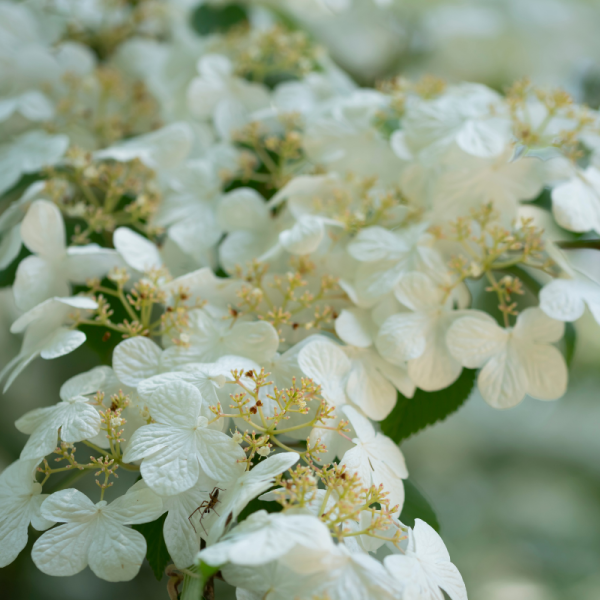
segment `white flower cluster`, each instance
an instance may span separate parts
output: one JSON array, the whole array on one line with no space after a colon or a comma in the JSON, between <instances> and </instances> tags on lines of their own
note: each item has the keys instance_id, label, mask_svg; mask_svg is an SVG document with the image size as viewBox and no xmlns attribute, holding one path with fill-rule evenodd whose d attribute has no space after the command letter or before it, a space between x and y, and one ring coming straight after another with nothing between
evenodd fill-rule
<instances>
[{"instance_id":1,"label":"white flower cluster","mask_svg":"<svg viewBox=\"0 0 600 600\"><path fill-rule=\"evenodd\" d=\"M0 566L8 565L26 545L29 524L43 533L33 544L32 559L41 571L56 576L74 575L87 567L107 581L129 580L137 574L152 540L144 523L156 522L174 566L168 567L170 596L191 598L195 582L212 585L207 568L236 587L239 600L293 598L440 600L466 600L465 586L436 530L418 517L412 529L401 522L408 472L393 429L399 401L444 419L437 391L454 394L464 371L477 369L480 395L494 408L512 408L528 395L541 400L558 399L567 389L567 363L558 347L567 322L579 319L587 306L600 323L600 284L592 269L600 232L600 117L563 94L519 83L504 96L475 83L447 87L437 80L385 82L379 90L358 88L301 31L289 29L268 12L236 7L246 18L227 30L200 36L189 27L189 3L163 0L123 3L122 13L100 0L54 8L51 29L47 3L0 3L2 69L0 187L9 205L0 217L0 267L14 274L13 293L20 315L10 331L24 334L21 352L0 373L6 389L34 358L56 359L87 343L98 352L103 364L64 383L58 404L26 413L15 426L29 437L18 460L0 475ZM547 197L565 239L556 243L535 224ZM91 499L73 487L79 476L96 475L100 498ZM194 15L221 23L223 5L204 4ZM129 489L120 488L116 470L140 475Z\"/></svg>"}]
</instances>

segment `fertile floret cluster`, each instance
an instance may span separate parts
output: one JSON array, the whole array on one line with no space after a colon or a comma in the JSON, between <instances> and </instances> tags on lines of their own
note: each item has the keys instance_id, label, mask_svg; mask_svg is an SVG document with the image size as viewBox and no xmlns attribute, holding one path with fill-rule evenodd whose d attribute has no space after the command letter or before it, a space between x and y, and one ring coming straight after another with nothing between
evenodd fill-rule
<instances>
[{"instance_id":1,"label":"fertile floret cluster","mask_svg":"<svg viewBox=\"0 0 600 600\"><path fill-rule=\"evenodd\" d=\"M543 90L521 81L502 95L482 85L396 79L373 89L360 88L307 36L272 8L204 3L190 14L190 2L167 0L74 3L0 1L0 54L3 71L0 102L0 191L5 209L0 216L0 264L20 313L10 330L24 336L21 351L0 372L6 390L34 359L56 360L86 344L98 352L99 365L64 382L58 403L25 413L15 426L29 437L19 459L0 475L0 567L11 563L26 545L30 523L36 531L31 558L42 572L57 576L75 575L88 565L99 578L118 582L136 577L150 543L167 549L148 558L159 577L167 569L172 600L211 597L215 576L238 588L238 599L421 600L467 600L466 588L435 528L412 512L404 498L415 492L398 442L446 416L468 398L475 380L482 399L498 410L513 407L526 397L555 401L566 392L573 322L588 308L600 324L600 281L593 269L600 243L600 115L574 103L564 92ZM75 487L82 477L96 478L97 496L90 498Z\"/></svg>"}]
</instances>

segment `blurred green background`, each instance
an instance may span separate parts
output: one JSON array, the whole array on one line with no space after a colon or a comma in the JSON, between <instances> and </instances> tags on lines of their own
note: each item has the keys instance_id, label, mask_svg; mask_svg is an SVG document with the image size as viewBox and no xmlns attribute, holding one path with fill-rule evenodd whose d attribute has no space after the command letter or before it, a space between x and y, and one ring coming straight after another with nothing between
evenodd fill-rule
<instances>
[{"instance_id":1,"label":"blurred green background","mask_svg":"<svg viewBox=\"0 0 600 600\"><path fill-rule=\"evenodd\" d=\"M528 399L510 411L501 412L488 407L477 393L449 420L421 433L402 445L412 478L436 510L450 554L466 580L470 600L599 600L600 588L600 327L587 315L576 324L578 338L568 394L558 402L544 402ZM381 9L371 0L355 0L351 9L343 14L308 15L299 1L285 0L295 7L296 17L330 48L334 56L359 82L371 82L380 77L399 72L411 76L432 72L451 80L481 81L500 89L526 74L542 84L561 85L592 106L600 105L600 0L398 0ZM135 581L113 585L96 578L88 569L72 578L52 578L36 570L26 549L15 563L0 571L0 598L8 600L104 600L111 597L133 600L166 600L166 576L159 584L146 564ZM95 366L97 358L84 348L55 361L36 360L3 397L0 425L0 469L17 458L26 438L14 428L14 421L31 409L56 403L60 386L69 377ZM9 289L0 291L0 365L4 364L18 352L21 340L7 332L16 315ZM217 600L233 598L230 592L217 588ZM132 483L131 475L123 474L119 483L124 487Z\"/></svg>"}]
</instances>

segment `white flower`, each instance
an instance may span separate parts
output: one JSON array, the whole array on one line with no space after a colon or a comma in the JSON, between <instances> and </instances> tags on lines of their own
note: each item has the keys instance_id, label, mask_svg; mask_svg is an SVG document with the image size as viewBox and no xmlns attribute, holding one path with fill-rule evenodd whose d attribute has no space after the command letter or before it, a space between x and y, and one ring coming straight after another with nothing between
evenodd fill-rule
<instances>
[{"instance_id":1,"label":"white flower","mask_svg":"<svg viewBox=\"0 0 600 600\"><path fill-rule=\"evenodd\" d=\"M98 410L89 404L86 395L94 393L101 389L106 379L106 372L104 367L98 367L86 373L81 374L70 379L61 387L60 396L62 401L55 405L50 407L36 409L27 413L16 422L17 430L31 435L21 453L21 459L39 459L51 453L57 445L58 436L60 430L60 439L65 442L72 443L91 438L99 433L101 422Z\"/></svg>"},{"instance_id":2,"label":"white flower","mask_svg":"<svg viewBox=\"0 0 600 600\"><path fill-rule=\"evenodd\" d=\"M276 353L279 343L279 337L274 327L269 323L262 321L255 322L237 321L232 322L221 318L214 318L206 311L202 309L189 311L189 329L185 332L189 337L189 347L173 346L164 351L163 361L171 366L180 365L193 362L210 363L225 355L235 355L249 358L260 364L271 359Z\"/></svg>"},{"instance_id":3,"label":"white flower","mask_svg":"<svg viewBox=\"0 0 600 600\"><path fill-rule=\"evenodd\" d=\"M17 305L25 311L53 296L67 296L71 292L69 283L84 283L88 278L101 277L120 262L117 253L113 250L101 248L95 244L67 248L65 242L65 226L59 209L52 203L45 200L36 200L30 207L21 225L21 237L26 247L34 254L21 261L17 270L13 291Z\"/></svg>"},{"instance_id":4,"label":"white flower","mask_svg":"<svg viewBox=\"0 0 600 600\"><path fill-rule=\"evenodd\" d=\"M336 334L349 346L343 348L351 362L346 387L346 392L351 402L360 408L368 418L378 421L383 420L394 408L397 398L397 391L410 398L414 395L415 385L408 374L406 366L393 364L383 359L373 347L377 332L377 328L368 312L359 308L343 309L335 323Z\"/></svg>"},{"instance_id":5,"label":"white flower","mask_svg":"<svg viewBox=\"0 0 600 600\"><path fill-rule=\"evenodd\" d=\"M439 273L445 271L444 264L437 250L433 247L434 237L426 232L427 224L418 224L396 232L390 231L381 227L371 227L361 230L348 247L348 253L362 263L358 268L355 283L358 294L370 305L392 290L405 274L415 271L424 271L430 273Z\"/></svg>"},{"instance_id":6,"label":"white flower","mask_svg":"<svg viewBox=\"0 0 600 600\"><path fill-rule=\"evenodd\" d=\"M193 131L187 123L173 123L155 131L121 142L103 150L97 151L94 156L98 159L111 159L123 162L131 161L136 158L150 168L160 171L173 169L179 166L187 157L191 150L194 139Z\"/></svg>"},{"instance_id":7,"label":"white flower","mask_svg":"<svg viewBox=\"0 0 600 600\"><path fill-rule=\"evenodd\" d=\"M138 573L146 552L146 542L142 534L125 525L143 523L156 519L162 511L162 501L149 490L142 490L123 495L110 504L103 500L95 504L86 496L73 488L54 493L43 502L41 511L44 518L50 521L65 523L43 534L35 543L32 552L33 561L42 572L55 576L69 576L80 572L88 565L97 576L108 581L128 581Z\"/></svg>"},{"instance_id":8,"label":"white flower","mask_svg":"<svg viewBox=\"0 0 600 600\"><path fill-rule=\"evenodd\" d=\"M89 298L83 297L73 297L69 298L51 298L40 304L23 315L12 324L10 333L20 333L25 331L22 347L18 355L7 364L0 373L0 381L10 373L4 388L4 392L28 364L38 356L48 360L60 357L73 351L85 342L86 338L84 333L67 326L73 315L98 308L97 303Z\"/></svg>"},{"instance_id":9,"label":"white flower","mask_svg":"<svg viewBox=\"0 0 600 600\"><path fill-rule=\"evenodd\" d=\"M158 249L151 241L130 229L125 227L118 227L113 234L113 242L116 249L128 266L139 273L143 273L150 270L161 268L163 261Z\"/></svg>"},{"instance_id":10,"label":"white flower","mask_svg":"<svg viewBox=\"0 0 600 600\"><path fill-rule=\"evenodd\" d=\"M384 560L385 568L403 589L403 598L419 600L443 600L442 590L453 600L467 600L467 594L464 582L456 566L450 562L450 556L442 540L432 527L420 519L416 519L414 528L409 536L409 544L404 554L394 554L386 556Z\"/></svg>"},{"instance_id":11,"label":"white flower","mask_svg":"<svg viewBox=\"0 0 600 600\"><path fill-rule=\"evenodd\" d=\"M56 164L62 157L69 145L69 138L64 135L50 135L41 130L34 130L23 134L10 141L0 144L0 193L4 192L17 183L23 174L35 173L43 168Z\"/></svg>"},{"instance_id":12,"label":"white flower","mask_svg":"<svg viewBox=\"0 0 600 600\"><path fill-rule=\"evenodd\" d=\"M461 84L450 89L440 97L432 100L421 100L409 103L403 123L409 147L418 151L430 146L445 151L452 143L456 143L463 151L474 156L488 158L502 154L510 138L510 120L502 116L506 111L501 97L491 89L479 84Z\"/></svg>"},{"instance_id":13,"label":"white flower","mask_svg":"<svg viewBox=\"0 0 600 600\"><path fill-rule=\"evenodd\" d=\"M446 222L459 216L467 215L470 209L476 209L488 202L493 202L494 207L500 214L502 219L508 224L517 216L518 201L535 199L543 189L545 177L545 165L540 159L533 157L514 158L512 148L496 157L488 158L467 155L457 151L444 166L444 170L435 183L430 216L436 222Z\"/></svg>"},{"instance_id":14,"label":"white flower","mask_svg":"<svg viewBox=\"0 0 600 600\"><path fill-rule=\"evenodd\" d=\"M216 130L222 138L229 139L234 131L240 129L248 122L251 113L269 106L270 100L268 90L262 85L249 82L233 75L233 65L227 57L219 54L205 54L198 62L197 68L200 76L196 78L190 83L187 94L188 106L191 114L200 119L212 119Z\"/></svg>"},{"instance_id":15,"label":"white flower","mask_svg":"<svg viewBox=\"0 0 600 600\"><path fill-rule=\"evenodd\" d=\"M236 478L243 468L239 461L245 459L245 453L228 435L208 427L209 420L214 417L196 387L188 383L178 381L159 387L146 401L154 423L142 427L135 432L122 460L130 462L142 459L141 472L144 479L155 492L161 495L173 495L191 488L198 480L201 470L214 480L225 483Z\"/></svg>"},{"instance_id":16,"label":"white flower","mask_svg":"<svg viewBox=\"0 0 600 600\"><path fill-rule=\"evenodd\" d=\"M566 391L568 374L565 361L561 353L551 343L560 340L564 331L564 324L547 316L538 308L527 308L518 316L514 328L505 329L496 324L495 320L485 313L458 319L449 329L447 335L448 346L453 356L469 369L483 367L478 376L478 387L486 402L496 408L509 408L521 402L526 394L541 400L552 400L561 397Z\"/></svg>"},{"instance_id":17,"label":"white flower","mask_svg":"<svg viewBox=\"0 0 600 600\"><path fill-rule=\"evenodd\" d=\"M462 365L450 352L446 343L446 331L456 319L469 313L469 311L452 310L452 298L445 299L442 291L428 276L415 272L404 275L395 289L395 295L400 302L412 311L397 313L387 318L382 325L375 342L380 355L392 364L408 365L408 374L417 387L427 391L439 390L447 387L458 378L462 370Z\"/></svg>"},{"instance_id":18,"label":"white flower","mask_svg":"<svg viewBox=\"0 0 600 600\"><path fill-rule=\"evenodd\" d=\"M395 183L403 163L393 152L388 141L372 124L377 112L385 108L388 101L385 96L373 90L361 89L345 95L335 102L327 115L318 114L316 119L309 119L304 138L304 148L310 160L320 164L326 164L329 170L343 173L350 172L363 177L377 177L386 183Z\"/></svg>"},{"instance_id":19,"label":"white flower","mask_svg":"<svg viewBox=\"0 0 600 600\"><path fill-rule=\"evenodd\" d=\"M555 187L552 192L552 203L554 216L558 224L569 231L580 232L585 232L593 230L600 235L600 170L594 166L590 166L584 171L577 170L570 180Z\"/></svg>"},{"instance_id":20,"label":"white flower","mask_svg":"<svg viewBox=\"0 0 600 600\"><path fill-rule=\"evenodd\" d=\"M352 406L346 406L343 410L356 432L356 438L352 439L356 446L345 452L340 464L345 465L349 473L357 473L363 483L366 487L383 485L385 491L389 492L390 509L397 505L400 512L404 503L404 486L402 480L408 478L408 473L403 455L399 448L391 439L380 433L376 432L368 419L361 415Z\"/></svg>"},{"instance_id":21,"label":"white flower","mask_svg":"<svg viewBox=\"0 0 600 600\"><path fill-rule=\"evenodd\" d=\"M569 257L561 261L566 277L556 279L545 285L540 292L539 296L540 308L550 317L562 321L570 322L575 321L583 315L586 303L596 321L600 324L600 281L596 273L591 273L588 265L568 263L577 256L577 263L586 262L591 266L597 263L600 257L600 252L590 249L564 253Z\"/></svg>"},{"instance_id":22,"label":"white flower","mask_svg":"<svg viewBox=\"0 0 600 600\"><path fill-rule=\"evenodd\" d=\"M292 552L294 557L297 553L309 554L312 560L330 551L333 544L328 528L318 519L311 515L283 513L268 514L264 509L254 513L228 533L217 543L206 548L199 553L198 558L209 565L218 566L230 563L246 566L263 565Z\"/></svg>"},{"instance_id":23,"label":"white flower","mask_svg":"<svg viewBox=\"0 0 600 600\"><path fill-rule=\"evenodd\" d=\"M9 205L7 209L0 216L0 232L2 235L2 240L0 243L0 269L5 269L18 255L21 249L22 242L20 231L20 224L31 204L34 200L39 199L44 190L46 185L46 181L37 181L29 186L18 200Z\"/></svg>"},{"instance_id":24,"label":"white flower","mask_svg":"<svg viewBox=\"0 0 600 600\"><path fill-rule=\"evenodd\" d=\"M126 339L119 343L113 352L113 368L116 375L120 381L124 384L135 388L139 383L160 373L164 370L161 363L162 350L158 345L148 338L141 336Z\"/></svg>"},{"instance_id":25,"label":"white flower","mask_svg":"<svg viewBox=\"0 0 600 600\"><path fill-rule=\"evenodd\" d=\"M14 560L27 543L28 529L30 522L35 529L42 531L52 526L53 522L48 520L41 516L40 507L47 495L42 493L42 486L35 479L34 475L38 460L19 460L7 467L0 475L0 567L5 567Z\"/></svg>"}]
</instances>

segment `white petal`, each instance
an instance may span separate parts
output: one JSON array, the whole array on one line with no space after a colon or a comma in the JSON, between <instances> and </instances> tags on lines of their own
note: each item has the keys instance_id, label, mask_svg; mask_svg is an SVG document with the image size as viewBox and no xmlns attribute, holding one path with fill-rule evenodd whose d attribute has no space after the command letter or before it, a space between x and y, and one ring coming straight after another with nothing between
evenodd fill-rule
<instances>
[{"instance_id":1,"label":"white petal","mask_svg":"<svg viewBox=\"0 0 600 600\"><path fill-rule=\"evenodd\" d=\"M449 328L446 337L446 343L451 354L467 368L477 368L482 366L492 357L503 351L508 339L508 334L505 330L498 326L494 319L485 313L481 313L476 316L467 316L457 319Z\"/></svg>"},{"instance_id":2,"label":"white petal","mask_svg":"<svg viewBox=\"0 0 600 600\"><path fill-rule=\"evenodd\" d=\"M68 296L71 290L66 277L66 273L57 265L37 256L28 256L18 264L13 290L16 304L23 310L29 310L44 301L54 296Z\"/></svg>"},{"instance_id":3,"label":"white petal","mask_svg":"<svg viewBox=\"0 0 600 600\"><path fill-rule=\"evenodd\" d=\"M317 340L308 344L303 348L298 356L298 363L303 373L322 387L323 397L333 406L346 403L345 388L346 379L351 366L351 362L341 348L332 342Z\"/></svg>"},{"instance_id":4,"label":"white petal","mask_svg":"<svg viewBox=\"0 0 600 600\"><path fill-rule=\"evenodd\" d=\"M48 497L41 506L41 513L43 517L49 520L57 522L89 522L98 511L90 499L83 493L75 489L69 489L56 492Z\"/></svg>"},{"instance_id":5,"label":"white petal","mask_svg":"<svg viewBox=\"0 0 600 600\"><path fill-rule=\"evenodd\" d=\"M112 268L117 267L124 266L120 256L115 250L100 247L94 244L83 246L70 247L67 251L66 268L69 280L76 283L85 283L87 279L105 277Z\"/></svg>"},{"instance_id":6,"label":"white petal","mask_svg":"<svg viewBox=\"0 0 600 600\"><path fill-rule=\"evenodd\" d=\"M568 230L578 232L586 232L592 229L599 233L600 229L600 173L594 167L590 167L585 173L578 176L569 181L554 188L552 192L553 214L558 224Z\"/></svg>"},{"instance_id":7,"label":"white petal","mask_svg":"<svg viewBox=\"0 0 600 600\"><path fill-rule=\"evenodd\" d=\"M113 368L120 381L126 385L134 387L140 382L160 372L160 359L162 352L161 348L151 340L143 336L139 336L123 340L115 349L113 355Z\"/></svg>"},{"instance_id":8,"label":"white petal","mask_svg":"<svg viewBox=\"0 0 600 600\"><path fill-rule=\"evenodd\" d=\"M92 394L102 389L103 384L111 377L111 369L108 367L101 366L75 376L70 379L63 384L60 389L60 396L62 400L66 400L80 396Z\"/></svg>"},{"instance_id":9,"label":"white petal","mask_svg":"<svg viewBox=\"0 0 600 600\"><path fill-rule=\"evenodd\" d=\"M227 337L226 344L231 349L229 353L247 357L259 363L267 362L272 359L276 352L279 345L279 337L274 327L269 323L262 321L256 322L244 322L236 323Z\"/></svg>"},{"instance_id":10,"label":"white petal","mask_svg":"<svg viewBox=\"0 0 600 600\"><path fill-rule=\"evenodd\" d=\"M531 307L524 310L519 314L514 330L514 334L525 339L535 342L546 343L558 342L563 336L565 327L563 322L553 319L543 312L540 308L535 307Z\"/></svg>"},{"instance_id":11,"label":"white petal","mask_svg":"<svg viewBox=\"0 0 600 600\"><path fill-rule=\"evenodd\" d=\"M393 364L403 365L406 361L421 356L426 349L427 341L426 336L431 323L430 317L425 313L399 313L388 318L383 324L375 341L375 345L381 356Z\"/></svg>"},{"instance_id":12,"label":"white petal","mask_svg":"<svg viewBox=\"0 0 600 600\"><path fill-rule=\"evenodd\" d=\"M204 472L213 479L219 482L228 482L236 479L245 470L242 462L245 458L245 454L241 447L236 443L227 435L221 432L206 428L197 431L197 446L198 458Z\"/></svg>"},{"instance_id":13,"label":"white petal","mask_svg":"<svg viewBox=\"0 0 600 600\"><path fill-rule=\"evenodd\" d=\"M181 428L191 428L195 426L200 413L203 400L199 390L192 384L179 380L159 387L147 400L148 407L153 418L159 423Z\"/></svg>"},{"instance_id":14,"label":"white petal","mask_svg":"<svg viewBox=\"0 0 600 600\"><path fill-rule=\"evenodd\" d=\"M353 346L364 348L368 347L372 344L376 328L368 311L357 308L343 309L335 323L335 329L338 336L346 343Z\"/></svg>"},{"instance_id":15,"label":"white petal","mask_svg":"<svg viewBox=\"0 0 600 600\"><path fill-rule=\"evenodd\" d=\"M113 242L116 249L128 265L134 269L141 272L159 268L162 264L162 260L156 246L146 238L126 227L118 227L113 234Z\"/></svg>"},{"instance_id":16,"label":"white petal","mask_svg":"<svg viewBox=\"0 0 600 600\"><path fill-rule=\"evenodd\" d=\"M83 332L64 328L60 328L49 340L45 342L43 348L40 353L41 357L45 359L53 359L68 354L80 346L86 341L86 337Z\"/></svg>"},{"instance_id":17,"label":"white petal","mask_svg":"<svg viewBox=\"0 0 600 600\"><path fill-rule=\"evenodd\" d=\"M141 474L150 487L158 494L164 496L173 495L184 491L190 488L197 482L200 472L196 448L196 437L193 432L173 429L168 439L168 446L143 460L141 467ZM135 433L132 444L135 438Z\"/></svg>"},{"instance_id":18,"label":"white petal","mask_svg":"<svg viewBox=\"0 0 600 600\"><path fill-rule=\"evenodd\" d=\"M528 395L541 400L555 400L564 395L567 389L568 371L564 357L556 347L550 345L534 344L528 344L523 347L522 356L522 363L527 375L527 383L526 390Z\"/></svg>"},{"instance_id":19,"label":"white petal","mask_svg":"<svg viewBox=\"0 0 600 600\"><path fill-rule=\"evenodd\" d=\"M584 313L585 308L584 297L585 292L580 282L575 280L563 279L556 279L544 286L540 292L539 299L541 309L551 318L567 322L573 322L580 318Z\"/></svg>"},{"instance_id":20,"label":"white petal","mask_svg":"<svg viewBox=\"0 0 600 600\"><path fill-rule=\"evenodd\" d=\"M103 513L109 516L116 521L122 524L132 524L143 523L155 520L163 511L163 504L161 499L153 492L149 488L132 491L131 489L124 495L119 497L109 505L103 509Z\"/></svg>"},{"instance_id":21,"label":"white petal","mask_svg":"<svg viewBox=\"0 0 600 600\"><path fill-rule=\"evenodd\" d=\"M124 462L132 462L151 456L168 447L171 441L171 437L178 434L180 430L167 427L158 423L150 423L152 424L142 426L133 433L123 457Z\"/></svg>"},{"instance_id":22,"label":"white petal","mask_svg":"<svg viewBox=\"0 0 600 600\"><path fill-rule=\"evenodd\" d=\"M459 147L469 154L485 158L496 156L502 153L506 146L507 141L507 136L494 120L469 120L463 126L457 134L456 141Z\"/></svg>"},{"instance_id":23,"label":"white petal","mask_svg":"<svg viewBox=\"0 0 600 600\"><path fill-rule=\"evenodd\" d=\"M379 371L372 362L365 360L353 360L351 370L347 380L346 391L348 398L370 418L377 421L383 420L392 410L396 404L397 393L395 388Z\"/></svg>"},{"instance_id":24,"label":"white petal","mask_svg":"<svg viewBox=\"0 0 600 600\"><path fill-rule=\"evenodd\" d=\"M88 565L88 552L94 540L96 529L95 523L81 522L74 522L57 527L43 534L35 543L32 550L32 559L36 566L44 573L54 576L69 576L77 574Z\"/></svg>"},{"instance_id":25,"label":"white petal","mask_svg":"<svg viewBox=\"0 0 600 600\"><path fill-rule=\"evenodd\" d=\"M53 203L43 200L36 200L31 205L21 225L21 237L24 243L31 252L39 254L44 257L56 259L62 257L65 253L65 231L63 219L59 209Z\"/></svg>"},{"instance_id":26,"label":"white petal","mask_svg":"<svg viewBox=\"0 0 600 600\"><path fill-rule=\"evenodd\" d=\"M265 199L257 192L251 188L239 188L222 196L217 211L218 222L225 231L246 230L258 230L268 224L270 214Z\"/></svg>"},{"instance_id":27,"label":"white petal","mask_svg":"<svg viewBox=\"0 0 600 600\"><path fill-rule=\"evenodd\" d=\"M137 575L146 553L146 542L144 537L141 533L121 525L116 524L105 518L100 518L93 541L89 548L88 555L89 565L92 571L99 577L108 581L114 582L131 580Z\"/></svg>"},{"instance_id":28,"label":"white petal","mask_svg":"<svg viewBox=\"0 0 600 600\"><path fill-rule=\"evenodd\" d=\"M348 253L359 261L372 262L386 259L399 253L408 252L409 247L401 237L382 227L370 227L360 231L354 239L348 246Z\"/></svg>"},{"instance_id":29,"label":"white petal","mask_svg":"<svg viewBox=\"0 0 600 600\"><path fill-rule=\"evenodd\" d=\"M289 252L296 255L305 255L310 254L318 248L324 236L325 230L323 222L320 218L306 215L300 218L292 228L287 230L282 231L279 235L279 243Z\"/></svg>"},{"instance_id":30,"label":"white petal","mask_svg":"<svg viewBox=\"0 0 600 600\"><path fill-rule=\"evenodd\" d=\"M512 344L508 344L502 351L491 358L479 373L478 380L478 386L484 400L494 408L504 409L517 405L525 397L527 385L527 374L518 352L512 348Z\"/></svg>"},{"instance_id":31,"label":"white petal","mask_svg":"<svg viewBox=\"0 0 600 600\"><path fill-rule=\"evenodd\" d=\"M66 442L71 443L77 442L91 438L98 434L100 430L101 421L99 413L94 407L84 403L74 403L66 406L61 415L61 439Z\"/></svg>"},{"instance_id":32,"label":"white petal","mask_svg":"<svg viewBox=\"0 0 600 600\"><path fill-rule=\"evenodd\" d=\"M443 296L442 290L427 275L417 272L405 273L401 278L394 289L394 293L399 302L414 311L422 311L440 306L442 302Z\"/></svg>"}]
</instances>

